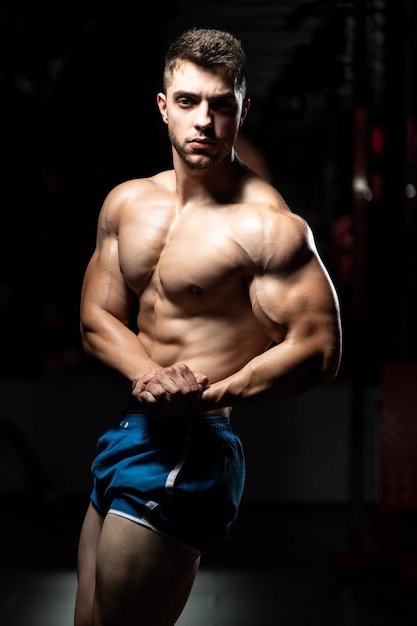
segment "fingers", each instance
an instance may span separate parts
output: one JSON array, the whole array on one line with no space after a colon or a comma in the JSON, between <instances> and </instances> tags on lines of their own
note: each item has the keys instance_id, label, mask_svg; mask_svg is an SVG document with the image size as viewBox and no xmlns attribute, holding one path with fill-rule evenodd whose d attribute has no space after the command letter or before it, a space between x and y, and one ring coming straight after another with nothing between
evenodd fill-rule
<instances>
[{"instance_id":1,"label":"fingers","mask_svg":"<svg viewBox=\"0 0 417 626\"><path fill-rule=\"evenodd\" d=\"M169 414L192 413L198 412L199 401L202 393L208 382L207 376L199 373L194 374L186 364L177 364L162 369L152 374L148 374L133 382L133 393L145 411L154 413Z\"/></svg>"},{"instance_id":2,"label":"fingers","mask_svg":"<svg viewBox=\"0 0 417 626\"><path fill-rule=\"evenodd\" d=\"M206 388L209 382L209 380L207 376L203 374L196 372L194 372L194 376L197 382L203 389Z\"/></svg>"}]
</instances>

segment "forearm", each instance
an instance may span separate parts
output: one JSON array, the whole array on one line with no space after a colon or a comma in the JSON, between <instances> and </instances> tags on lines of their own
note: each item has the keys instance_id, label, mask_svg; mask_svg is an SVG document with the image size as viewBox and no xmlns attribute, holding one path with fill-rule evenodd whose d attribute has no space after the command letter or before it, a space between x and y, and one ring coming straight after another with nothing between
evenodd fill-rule
<instances>
[{"instance_id":1,"label":"forearm","mask_svg":"<svg viewBox=\"0 0 417 626\"><path fill-rule=\"evenodd\" d=\"M258 404L277 401L302 393L333 379L337 373L340 357L340 350L337 344L324 350L316 346L312 341L310 345L296 346L287 340L253 359L240 370L226 378L210 385L203 393L200 405L202 411L229 406L237 406L243 404Z\"/></svg>"},{"instance_id":2,"label":"forearm","mask_svg":"<svg viewBox=\"0 0 417 626\"><path fill-rule=\"evenodd\" d=\"M81 334L84 350L90 356L118 372L127 379L131 381L156 370L159 366L149 357L140 341L138 335L122 323L109 314L102 313L98 324L81 320Z\"/></svg>"}]
</instances>

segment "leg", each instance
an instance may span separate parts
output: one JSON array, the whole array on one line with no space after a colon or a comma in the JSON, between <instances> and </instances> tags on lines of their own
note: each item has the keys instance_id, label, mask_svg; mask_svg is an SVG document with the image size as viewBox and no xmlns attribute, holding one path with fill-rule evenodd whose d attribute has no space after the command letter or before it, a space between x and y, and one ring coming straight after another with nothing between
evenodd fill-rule
<instances>
[{"instance_id":1,"label":"leg","mask_svg":"<svg viewBox=\"0 0 417 626\"><path fill-rule=\"evenodd\" d=\"M178 619L189 597L199 566L199 557L189 550L132 521L109 513L104 522L97 551L97 584L94 602L94 626L172 626Z\"/></svg>"},{"instance_id":2,"label":"leg","mask_svg":"<svg viewBox=\"0 0 417 626\"><path fill-rule=\"evenodd\" d=\"M74 622L75 626L92 626L93 605L95 589L96 567L97 554L103 520L91 503L89 504L81 530L78 552L78 564L77 568L78 584L75 607L75 613Z\"/></svg>"}]
</instances>

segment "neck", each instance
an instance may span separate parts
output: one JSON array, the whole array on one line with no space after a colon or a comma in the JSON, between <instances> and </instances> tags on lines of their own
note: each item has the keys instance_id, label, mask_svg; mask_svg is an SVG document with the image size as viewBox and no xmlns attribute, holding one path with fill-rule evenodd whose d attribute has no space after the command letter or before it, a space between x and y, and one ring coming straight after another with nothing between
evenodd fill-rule
<instances>
[{"instance_id":1,"label":"neck","mask_svg":"<svg viewBox=\"0 0 417 626\"><path fill-rule=\"evenodd\" d=\"M173 156L176 185L176 192L178 196L180 206L184 206L196 201L203 204L222 203L232 202L242 177L245 168L235 154L234 151L219 163L210 167L201 169L188 167L174 150Z\"/></svg>"}]
</instances>

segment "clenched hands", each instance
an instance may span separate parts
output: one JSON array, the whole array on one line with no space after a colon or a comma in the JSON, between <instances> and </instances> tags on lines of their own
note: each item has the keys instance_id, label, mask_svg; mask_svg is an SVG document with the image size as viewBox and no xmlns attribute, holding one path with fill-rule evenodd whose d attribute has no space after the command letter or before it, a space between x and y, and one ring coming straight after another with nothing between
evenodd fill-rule
<instances>
[{"instance_id":1,"label":"clenched hands","mask_svg":"<svg viewBox=\"0 0 417 626\"><path fill-rule=\"evenodd\" d=\"M159 416L164 416L186 414L195 414L199 412L199 406L201 395L209 382L208 377L200 373L194 372L185 364L179 363L145 375L133 381L132 386L132 394L145 414Z\"/></svg>"}]
</instances>

